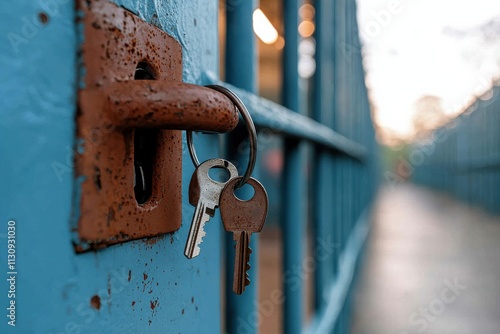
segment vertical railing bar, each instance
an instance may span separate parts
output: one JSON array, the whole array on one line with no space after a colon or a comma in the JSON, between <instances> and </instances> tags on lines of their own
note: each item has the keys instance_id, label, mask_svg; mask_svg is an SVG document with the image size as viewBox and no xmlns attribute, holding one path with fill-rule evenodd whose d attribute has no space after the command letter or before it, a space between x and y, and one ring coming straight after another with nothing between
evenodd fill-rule
<instances>
[{"instance_id":1,"label":"vertical railing bar","mask_svg":"<svg viewBox=\"0 0 500 334\"><path fill-rule=\"evenodd\" d=\"M288 138L284 143L284 156L282 205L282 222L284 249L283 261L284 265L284 292L285 298L283 314L283 324L284 332L288 334L300 333L302 331L304 302L303 294L304 290L304 283L302 277L292 277L302 262L304 251L304 244L306 240L306 196L304 176L304 161L300 142ZM285 45L283 53L283 105L296 112L300 111L301 102L300 97L298 66L298 12L300 0L284 0L284 31Z\"/></svg>"},{"instance_id":2,"label":"vertical railing bar","mask_svg":"<svg viewBox=\"0 0 500 334\"><path fill-rule=\"evenodd\" d=\"M332 24L333 32L333 48L331 58L332 56L333 78L333 93L332 114L331 126L334 130L336 129L337 115L338 110L337 106L338 76L338 60L339 38L338 27L339 23L338 6L339 0L333 0L332 16L333 16ZM332 218L333 229L332 230L335 247L333 255L333 263L332 274L335 276L338 270L338 261L340 253L340 249L341 223L342 219L341 214L341 207L336 205ZM337 158L332 169L333 177L333 181L330 185L333 191L332 195L336 204L341 204L341 194L339 190L340 182L340 175L339 156Z\"/></svg>"},{"instance_id":3,"label":"vertical railing bar","mask_svg":"<svg viewBox=\"0 0 500 334\"><path fill-rule=\"evenodd\" d=\"M331 114L334 110L333 101L334 87L331 83L333 74L333 60L332 35L333 27L328 26L333 20L332 2L325 0L317 0L315 4L316 14L316 28L315 32L316 52L316 69L314 77L313 94L313 119L328 126L332 126L333 118ZM314 239L316 243L327 238L332 238L334 220L332 202L336 200L333 193L333 163L331 154L316 146L314 154L313 191L313 200L314 206L312 214L314 230ZM333 278L333 263L332 259L334 255L329 249L323 249L315 253L316 269L314 277L314 305L317 313L323 308L325 301L325 294L328 284ZM328 254L326 259L324 254Z\"/></svg>"},{"instance_id":4,"label":"vertical railing bar","mask_svg":"<svg viewBox=\"0 0 500 334\"><path fill-rule=\"evenodd\" d=\"M312 215L315 241L324 235L326 228L326 223L328 219L327 212L328 205L326 200L327 198L327 187L325 187L325 177L328 172L325 168L325 160L324 151L320 147L316 146L314 151L313 194L313 206ZM317 122L322 122L323 106L323 98L322 89L323 79L322 75L323 65L323 45L322 34L324 33L323 26L322 0L318 0L315 7L316 11L316 28L315 32L316 48L316 71L314 76L313 97L313 117ZM316 258L316 271L314 275L314 306L317 311L322 308L324 301L324 294L323 290L326 284L327 280L326 266Z\"/></svg>"},{"instance_id":5,"label":"vertical railing bar","mask_svg":"<svg viewBox=\"0 0 500 334\"><path fill-rule=\"evenodd\" d=\"M358 31L356 26L357 22L356 17L356 2L352 0L351 8L352 14L353 34L351 39L353 46L353 81L355 82L354 89L355 108L357 115L355 127L356 135L356 139L363 142L362 127L364 117L363 110L361 106L360 95L360 85L358 73L359 68L358 63L358 51L356 51L359 46L357 35ZM361 182L364 174L363 172L364 166L361 164L356 164L356 175L355 179L356 185L356 217L355 222L357 222L363 209L362 196L362 184Z\"/></svg>"},{"instance_id":6,"label":"vertical railing bar","mask_svg":"<svg viewBox=\"0 0 500 334\"><path fill-rule=\"evenodd\" d=\"M334 107L334 113L333 128L337 131L341 130L341 126L343 121L343 117L342 113L344 109L342 92L344 92L343 82L342 78L345 70L344 65L344 57L343 52L344 42L342 34L343 28L344 16L342 12L342 0L334 0L334 33L335 39L334 62ZM344 187L345 179L344 170L345 160L342 156L338 156L335 161L334 178L334 184L332 184L337 205L335 209L334 241L337 247L335 252L333 273L337 278L339 267L339 261L344 242L343 238L345 217L346 210L345 206ZM336 322L334 333L339 334L344 334L339 316Z\"/></svg>"},{"instance_id":7,"label":"vertical railing bar","mask_svg":"<svg viewBox=\"0 0 500 334\"><path fill-rule=\"evenodd\" d=\"M337 95L340 104L337 111L343 115L339 115L339 122L336 122L337 130L341 133L345 135L343 127L345 122L345 115L344 115L346 106L345 103L346 96L345 79L345 53L342 53L339 58L339 68L340 72L339 79L339 94ZM340 252L344 251L345 241L345 234L346 228L345 224L347 219L348 209L346 203L346 195L345 190L346 180L346 176L345 172L346 168L346 159L340 159L340 166L339 170L340 178L339 190L342 191L340 195L342 200L341 207L342 213L341 222L341 247ZM341 48L345 48L345 14L344 7L345 0L340 0L339 17L340 21L339 28L339 32L340 36L339 41L343 44L338 46Z\"/></svg>"},{"instance_id":8,"label":"vertical railing bar","mask_svg":"<svg viewBox=\"0 0 500 334\"><path fill-rule=\"evenodd\" d=\"M258 63L256 42L253 30L253 12L257 6L257 0L250 0L246 1L226 1L226 49L225 70L227 82L250 92L257 93L257 77ZM251 247L253 251L250 260L251 269L250 274L251 283L242 295L237 295L232 292L232 285L234 265L234 242L232 236L228 234L226 240L226 330L230 333L238 333L244 330L247 334L258 333L258 319L254 316L258 298L258 234L253 234L251 238ZM247 166L246 156L242 156L238 151L239 144L248 138L244 127L238 127L231 135L228 148L232 161L236 163L241 174L241 167Z\"/></svg>"},{"instance_id":9,"label":"vertical railing bar","mask_svg":"<svg viewBox=\"0 0 500 334\"><path fill-rule=\"evenodd\" d=\"M359 112L356 101L355 95L354 64L354 54L352 50L349 53L349 85L350 103L349 110L352 115L349 125L350 138L357 138L356 128L357 129L356 123ZM356 198L357 194L357 180L356 174L358 165L350 161L350 187L351 197L351 216L349 230L349 235L351 234L354 224L358 217ZM354 34L352 5L355 0L348 0L347 7L348 27L348 42L352 48L354 48L353 35Z\"/></svg>"},{"instance_id":10,"label":"vertical railing bar","mask_svg":"<svg viewBox=\"0 0 500 334\"><path fill-rule=\"evenodd\" d=\"M335 34L336 38L335 53L335 68L334 72L335 82L335 102L334 125L334 130L339 133L342 114L342 82L343 61L342 46L342 24L343 16L341 12L342 4L342 0L335 0ZM343 164L344 160L342 156L338 156L336 160L335 181L337 186L334 188L336 197L338 198L338 206L336 209L336 226L335 243L337 244L334 267L334 272L338 272L340 255L342 250L343 242L343 223L345 213L343 191L343 176L342 178Z\"/></svg>"},{"instance_id":11,"label":"vertical railing bar","mask_svg":"<svg viewBox=\"0 0 500 334\"><path fill-rule=\"evenodd\" d=\"M356 128L355 124L359 111L356 107L355 93L354 67L353 50L352 52L353 44L353 25L352 4L355 0L347 0L346 12L347 22L347 41L349 45L348 60L348 88L350 105L348 109L350 114L349 129L349 138L356 138ZM357 164L355 164L351 161L349 161L349 169L348 171L349 175L348 179L350 180L348 190L349 188L350 208L350 215L348 233L348 237L351 234L354 224L357 219L357 208L356 197L357 189L356 187L357 183L356 178ZM344 311L344 319L348 318Z\"/></svg>"},{"instance_id":12,"label":"vertical railing bar","mask_svg":"<svg viewBox=\"0 0 500 334\"><path fill-rule=\"evenodd\" d=\"M348 10L347 2L350 0L343 0L343 7L341 12L343 17L342 24L342 39L344 50L342 62L344 67L342 84L344 88L343 91L345 95L343 109L343 115L342 130L345 136L350 137L350 124L352 116L349 85L349 63L348 59L349 49L348 29L349 31L348 20ZM351 162L344 159L342 175L343 185L343 196L344 200L345 216L343 221L342 252L345 252L349 233L352 210L351 203L352 205L351 186ZM345 307L343 306L339 319L341 333L346 333L344 314Z\"/></svg>"},{"instance_id":13,"label":"vertical railing bar","mask_svg":"<svg viewBox=\"0 0 500 334\"><path fill-rule=\"evenodd\" d=\"M283 52L283 74L282 93L283 105L293 111L298 112L301 104L299 82L300 78L298 72L298 47L299 39L297 27L299 22L298 15L299 4L302 0L284 0L283 6L284 18L284 32L285 44Z\"/></svg>"}]
</instances>

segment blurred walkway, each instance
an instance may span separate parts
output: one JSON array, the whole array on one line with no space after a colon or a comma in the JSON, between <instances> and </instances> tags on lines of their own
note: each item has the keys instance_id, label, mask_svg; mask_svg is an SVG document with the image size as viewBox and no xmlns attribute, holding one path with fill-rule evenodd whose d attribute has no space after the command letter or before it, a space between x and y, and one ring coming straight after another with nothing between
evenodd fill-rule
<instances>
[{"instance_id":1,"label":"blurred walkway","mask_svg":"<svg viewBox=\"0 0 500 334\"><path fill-rule=\"evenodd\" d=\"M470 209L448 197L414 185L403 185L393 190L385 189L381 194L375 210L375 219L354 303L353 334L408 334L421 333L444 334L500 334L500 217L492 217L477 209Z\"/></svg>"}]
</instances>

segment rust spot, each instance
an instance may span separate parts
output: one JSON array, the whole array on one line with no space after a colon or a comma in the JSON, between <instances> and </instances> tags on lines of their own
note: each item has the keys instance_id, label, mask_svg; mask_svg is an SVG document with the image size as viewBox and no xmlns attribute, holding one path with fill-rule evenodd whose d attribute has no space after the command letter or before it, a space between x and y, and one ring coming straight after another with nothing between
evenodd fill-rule
<instances>
[{"instance_id":1,"label":"rust spot","mask_svg":"<svg viewBox=\"0 0 500 334\"><path fill-rule=\"evenodd\" d=\"M39 21L43 24L47 24L49 20L49 18L47 14L43 12L40 12L38 15Z\"/></svg>"},{"instance_id":2,"label":"rust spot","mask_svg":"<svg viewBox=\"0 0 500 334\"><path fill-rule=\"evenodd\" d=\"M156 301L150 301L150 307L153 311L155 309L158 304L158 300L154 300Z\"/></svg>"},{"instance_id":3,"label":"rust spot","mask_svg":"<svg viewBox=\"0 0 500 334\"><path fill-rule=\"evenodd\" d=\"M162 236L151 237L151 238L144 239L144 243L147 245L153 245L157 243L159 241L164 238L164 235L160 235Z\"/></svg>"},{"instance_id":4,"label":"rust spot","mask_svg":"<svg viewBox=\"0 0 500 334\"><path fill-rule=\"evenodd\" d=\"M101 304L100 297L97 295L95 295L91 297L90 304L94 309L99 310L100 310Z\"/></svg>"},{"instance_id":5,"label":"rust spot","mask_svg":"<svg viewBox=\"0 0 500 334\"><path fill-rule=\"evenodd\" d=\"M130 283L131 279L131 270L129 270L128 275L128 280Z\"/></svg>"},{"instance_id":6,"label":"rust spot","mask_svg":"<svg viewBox=\"0 0 500 334\"><path fill-rule=\"evenodd\" d=\"M132 301L131 305L133 306L137 303L135 301Z\"/></svg>"},{"instance_id":7,"label":"rust spot","mask_svg":"<svg viewBox=\"0 0 500 334\"><path fill-rule=\"evenodd\" d=\"M115 218L115 212L113 208L109 208L109 209L106 222L107 222L107 226L109 227L112 220L113 221Z\"/></svg>"},{"instance_id":8,"label":"rust spot","mask_svg":"<svg viewBox=\"0 0 500 334\"><path fill-rule=\"evenodd\" d=\"M86 250L80 245L75 245L74 243L73 247L74 245L74 249L76 253L80 253Z\"/></svg>"},{"instance_id":9,"label":"rust spot","mask_svg":"<svg viewBox=\"0 0 500 334\"><path fill-rule=\"evenodd\" d=\"M98 190L100 190L102 189L101 178L101 174L99 169L96 165L94 168L94 182Z\"/></svg>"},{"instance_id":10,"label":"rust spot","mask_svg":"<svg viewBox=\"0 0 500 334\"><path fill-rule=\"evenodd\" d=\"M147 280L148 276L146 273L143 273L143 279L144 281Z\"/></svg>"}]
</instances>

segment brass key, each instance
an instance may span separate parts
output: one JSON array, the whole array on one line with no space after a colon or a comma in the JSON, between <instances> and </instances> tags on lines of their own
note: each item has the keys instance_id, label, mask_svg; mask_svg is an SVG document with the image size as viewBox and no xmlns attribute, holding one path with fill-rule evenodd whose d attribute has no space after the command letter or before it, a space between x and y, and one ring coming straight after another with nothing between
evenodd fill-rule
<instances>
[{"instance_id":1,"label":"brass key","mask_svg":"<svg viewBox=\"0 0 500 334\"><path fill-rule=\"evenodd\" d=\"M233 233L233 238L236 242L235 251L235 258L233 284L233 291L237 294L242 294L250 282L248 275L250 255L252 251L249 246L250 242L250 235L262 230L267 215L268 207L268 199L266 191L260 182L253 178L250 178L247 183L254 188L254 196L249 200L244 201L237 198L234 193L234 189L236 185L242 178L238 177L229 181L224 187L220 196L219 206L222 220L225 230Z\"/></svg>"}]
</instances>

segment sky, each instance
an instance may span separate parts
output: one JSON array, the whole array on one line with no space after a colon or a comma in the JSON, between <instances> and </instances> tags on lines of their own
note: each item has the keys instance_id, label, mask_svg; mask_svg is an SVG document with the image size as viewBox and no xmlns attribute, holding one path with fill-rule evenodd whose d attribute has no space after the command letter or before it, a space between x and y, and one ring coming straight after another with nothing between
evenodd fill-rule
<instances>
[{"instance_id":1,"label":"sky","mask_svg":"<svg viewBox=\"0 0 500 334\"><path fill-rule=\"evenodd\" d=\"M370 96L374 109L374 120L380 129L382 136L390 134L395 137L408 138L413 134L412 120L414 116L415 102L424 95L440 96L445 113L451 116L461 111L471 101L471 97L486 92L491 85L492 78L500 76L500 0L358 0L358 23L363 46L364 66L367 73L366 78ZM485 39L483 32L487 23L495 22L496 33L491 39Z\"/></svg>"}]
</instances>

